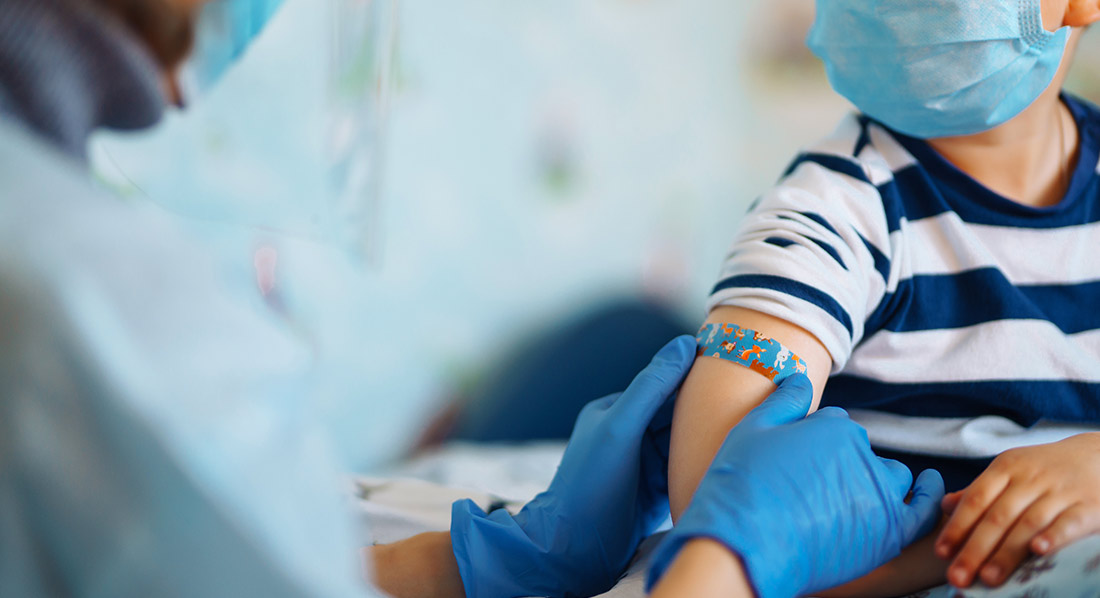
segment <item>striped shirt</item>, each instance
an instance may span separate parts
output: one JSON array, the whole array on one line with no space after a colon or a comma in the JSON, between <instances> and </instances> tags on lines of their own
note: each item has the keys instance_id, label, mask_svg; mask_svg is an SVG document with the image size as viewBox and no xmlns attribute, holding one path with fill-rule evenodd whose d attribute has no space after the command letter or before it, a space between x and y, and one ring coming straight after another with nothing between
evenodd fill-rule
<instances>
[{"instance_id":1,"label":"striped shirt","mask_svg":"<svg viewBox=\"0 0 1100 598\"><path fill-rule=\"evenodd\" d=\"M1080 131L1080 154L1065 198L1053 207L1035 208L1016 203L989 190L938 155L926 142L897 133L862 115L849 115L832 135L799 155L780 182L751 206L708 303L708 310L722 304L750 308L795 323L813 334L830 353L834 367L821 404L846 407L865 425L877 450L915 466L937 466L953 488L965 485L999 452L1009 447L1053 441L1081 431L1100 429L1100 110L1086 102L1065 96Z\"/></svg>"}]
</instances>

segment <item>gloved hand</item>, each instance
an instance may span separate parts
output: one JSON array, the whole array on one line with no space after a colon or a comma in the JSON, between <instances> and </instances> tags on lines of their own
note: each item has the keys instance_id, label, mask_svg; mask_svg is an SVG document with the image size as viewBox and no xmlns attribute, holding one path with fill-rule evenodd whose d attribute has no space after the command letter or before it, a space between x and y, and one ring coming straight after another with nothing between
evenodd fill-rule
<instances>
[{"instance_id":1,"label":"gloved hand","mask_svg":"<svg viewBox=\"0 0 1100 598\"><path fill-rule=\"evenodd\" d=\"M866 574L899 554L904 547L931 530L937 519L944 488L940 474L929 469L918 476L909 504L904 503L913 481L908 468L896 461L882 459L873 454L865 431L840 408L827 407L803 419L811 404L813 386L805 376L792 376L730 432L681 519L658 548L648 576L648 586L652 588L687 541L703 536L723 543L741 558L752 585L760 598L787 598L829 588Z\"/></svg>"},{"instance_id":2,"label":"gloved hand","mask_svg":"<svg viewBox=\"0 0 1100 598\"><path fill-rule=\"evenodd\" d=\"M515 516L502 509L487 514L471 501L463 500L453 504L451 528L452 544L468 598L490 598L524 596L590 596L610 589L628 564L640 542L669 517L667 493L668 427L674 394L695 359L695 340L690 336L680 336L664 346L624 392L589 403L580 414L561 463L548 490L538 495Z\"/></svg>"}]
</instances>

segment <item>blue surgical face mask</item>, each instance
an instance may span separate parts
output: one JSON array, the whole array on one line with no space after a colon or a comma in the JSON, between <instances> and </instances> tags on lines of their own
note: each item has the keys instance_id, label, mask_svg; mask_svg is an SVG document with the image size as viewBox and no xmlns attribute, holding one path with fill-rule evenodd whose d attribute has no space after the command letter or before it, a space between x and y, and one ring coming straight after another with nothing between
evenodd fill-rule
<instances>
[{"instance_id":1,"label":"blue surgical face mask","mask_svg":"<svg viewBox=\"0 0 1100 598\"><path fill-rule=\"evenodd\" d=\"M969 135L995 128L1020 114L1048 88L1060 66L1071 33L1068 26L1051 33L1043 27L1040 0L817 0L817 17L808 39L809 48L824 61L833 88L867 115L904 134L920 138Z\"/></svg>"},{"instance_id":2,"label":"blue surgical face mask","mask_svg":"<svg viewBox=\"0 0 1100 598\"><path fill-rule=\"evenodd\" d=\"M205 93L218 82L228 69L237 61L283 3L283 0L214 0L207 3L201 10L196 31L195 47L184 69L184 93L188 102Z\"/></svg>"}]
</instances>

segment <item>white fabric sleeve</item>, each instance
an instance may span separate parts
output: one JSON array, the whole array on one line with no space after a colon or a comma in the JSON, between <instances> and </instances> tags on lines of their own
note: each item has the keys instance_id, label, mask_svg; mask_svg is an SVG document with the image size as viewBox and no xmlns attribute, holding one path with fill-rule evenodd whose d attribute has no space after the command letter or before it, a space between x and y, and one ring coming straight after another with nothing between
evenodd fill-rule
<instances>
[{"instance_id":1,"label":"white fabric sleeve","mask_svg":"<svg viewBox=\"0 0 1100 598\"><path fill-rule=\"evenodd\" d=\"M800 326L815 336L831 354L833 374L841 370L864 333L864 323L885 294L891 261L891 237L883 204L877 188L868 181L860 166L854 159L820 154L803 155L788 176L756 202L743 221L707 306L708 312L718 306L735 306L756 310Z\"/></svg>"}]
</instances>

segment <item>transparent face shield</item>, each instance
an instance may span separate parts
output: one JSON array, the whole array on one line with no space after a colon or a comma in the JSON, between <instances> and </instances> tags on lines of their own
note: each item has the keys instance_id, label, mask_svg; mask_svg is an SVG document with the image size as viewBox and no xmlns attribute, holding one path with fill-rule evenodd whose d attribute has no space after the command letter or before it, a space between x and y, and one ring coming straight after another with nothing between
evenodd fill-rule
<instances>
[{"instance_id":1,"label":"transparent face shield","mask_svg":"<svg viewBox=\"0 0 1100 598\"><path fill-rule=\"evenodd\" d=\"M305 237L338 246L353 256L376 263L381 251L380 211L384 137L396 36L396 0L260 0L249 2L214 0L203 9L194 56L179 74L186 109L172 112L154 131L136 135L105 133L93 140L93 166L100 178L128 197L150 200L181 215L217 222L238 224L274 233Z\"/></svg>"}]
</instances>

